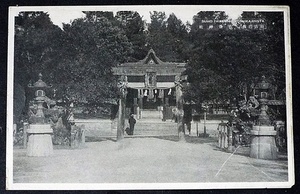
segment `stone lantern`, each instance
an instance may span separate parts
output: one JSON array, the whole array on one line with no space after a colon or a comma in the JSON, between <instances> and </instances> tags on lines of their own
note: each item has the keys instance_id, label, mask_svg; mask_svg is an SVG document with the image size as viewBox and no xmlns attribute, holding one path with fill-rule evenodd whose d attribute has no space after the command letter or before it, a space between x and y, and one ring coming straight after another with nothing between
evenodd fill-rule
<instances>
[{"instance_id":1,"label":"stone lantern","mask_svg":"<svg viewBox=\"0 0 300 194\"><path fill-rule=\"evenodd\" d=\"M268 114L267 114L269 98L269 93L271 86L270 84L266 82L265 77L263 76L261 81L256 88L255 88L258 95L258 100L260 104L260 112L257 125L254 125L252 130L251 131L251 142L250 157L254 158L267 159L277 159L277 149L275 141L276 131L274 130L274 126L271 126L271 123Z\"/></svg>"},{"instance_id":2,"label":"stone lantern","mask_svg":"<svg viewBox=\"0 0 300 194\"><path fill-rule=\"evenodd\" d=\"M29 119L31 122L27 131L28 135L27 156L47 156L53 154L53 147L51 135L53 131L50 125L45 119L44 112L44 107L43 105L48 98L46 97L45 93L45 89L52 88L42 81L42 75L40 72L39 76L39 80L33 84L29 84L28 87L32 89L35 93L35 97L33 101L33 107L34 111L31 109L31 114Z\"/></svg>"}]
</instances>

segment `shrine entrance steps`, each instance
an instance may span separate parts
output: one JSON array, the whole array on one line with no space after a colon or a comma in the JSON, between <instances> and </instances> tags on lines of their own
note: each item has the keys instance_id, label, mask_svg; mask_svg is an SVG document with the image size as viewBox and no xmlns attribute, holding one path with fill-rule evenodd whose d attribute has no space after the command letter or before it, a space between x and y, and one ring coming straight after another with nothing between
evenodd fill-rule
<instances>
[{"instance_id":1,"label":"shrine entrance steps","mask_svg":"<svg viewBox=\"0 0 300 194\"><path fill-rule=\"evenodd\" d=\"M155 136L176 136L178 135L177 128L177 124L173 121L163 121L160 119L140 119L142 120L138 120L135 126L134 133L133 137L134 136L150 136L148 137Z\"/></svg>"},{"instance_id":2,"label":"shrine entrance steps","mask_svg":"<svg viewBox=\"0 0 300 194\"><path fill-rule=\"evenodd\" d=\"M139 137L143 136L147 137L156 136L177 136L178 134L177 129L177 125L174 121L168 120L166 121L162 121L162 112L155 109L145 109L143 110L142 111L142 118L137 120L134 131L134 133L133 137Z\"/></svg>"},{"instance_id":3,"label":"shrine entrance steps","mask_svg":"<svg viewBox=\"0 0 300 194\"><path fill-rule=\"evenodd\" d=\"M162 112L160 111L158 111L154 109L145 109L143 110L142 111L142 118L139 120L147 120L158 119L162 120Z\"/></svg>"},{"instance_id":4,"label":"shrine entrance steps","mask_svg":"<svg viewBox=\"0 0 300 194\"><path fill-rule=\"evenodd\" d=\"M155 137L174 136L178 136L177 127L177 122L169 120L162 121L162 113L156 110L152 110L146 109L148 110L143 110L142 117L141 119L136 119L136 124L134 130L134 135L127 135L125 131L124 138L145 137ZM86 141L96 141L108 138L116 139L117 135L117 117L115 120L103 119L78 119L75 121L76 125L84 128L85 133ZM128 118L125 121L125 128L129 127Z\"/></svg>"}]
</instances>

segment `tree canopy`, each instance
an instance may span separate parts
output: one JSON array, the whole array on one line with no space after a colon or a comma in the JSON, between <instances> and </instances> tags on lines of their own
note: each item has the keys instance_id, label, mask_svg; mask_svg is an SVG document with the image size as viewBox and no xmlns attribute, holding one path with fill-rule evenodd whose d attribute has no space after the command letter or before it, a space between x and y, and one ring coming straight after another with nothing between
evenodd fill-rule
<instances>
[{"instance_id":1,"label":"tree canopy","mask_svg":"<svg viewBox=\"0 0 300 194\"><path fill-rule=\"evenodd\" d=\"M58 64L63 56L61 54L62 46L62 39L63 33L61 29L57 26L53 25L50 19L48 14L43 12L20 12L16 18L15 33L15 38L14 63L15 68L14 72L16 81L22 86L24 87L28 84L30 80L35 80L39 72L49 72L50 74L54 66Z\"/></svg>"},{"instance_id":2,"label":"tree canopy","mask_svg":"<svg viewBox=\"0 0 300 194\"><path fill-rule=\"evenodd\" d=\"M185 100L195 102L199 104L206 101L224 102L241 96L246 97L251 94L251 89L259 80L262 75L266 76L272 84L277 85L277 96L285 87L285 70L283 16L283 12L244 12L239 19L257 18L264 20L267 28L262 30L254 29L243 29L228 22L221 25L233 25L234 28L203 29L200 27L203 20L227 20L228 16L222 11L199 12L193 18L193 24L185 24L173 14L167 15L163 12L153 11L150 15L151 20L148 25L136 11L118 11L115 16L112 12L91 11L86 13L84 18L76 19L69 24L64 24L62 29L52 23L48 13L40 12L20 12L16 18L15 35L15 54L14 63L15 81L21 87L26 88L29 81L36 81L38 73L42 72L44 81L53 85L60 96L66 95L78 101L94 103L100 103L116 97L116 81L110 69L123 62L141 60L146 54L150 48L154 49L158 57L164 61L187 62L187 73L190 84L184 91Z\"/></svg>"},{"instance_id":3,"label":"tree canopy","mask_svg":"<svg viewBox=\"0 0 300 194\"><path fill-rule=\"evenodd\" d=\"M132 45L128 40L124 30L119 27L114 17L108 12L85 12L86 17L74 20L71 24L64 24L63 30L53 24L50 19L48 13L38 12L25 12L20 14L16 19L16 33L15 62L15 77L21 78L19 81L25 88L29 81L36 81L39 71L43 74L43 80L54 85L61 95L67 95L71 98L81 101L96 103L102 102L110 98L116 97L115 92L115 81L110 68L122 62L127 61L133 52Z\"/></svg>"},{"instance_id":4,"label":"tree canopy","mask_svg":"<svg viewBox=\"0 0 300 194\"><path fill-rule=\"evenodd\" d=\"M253 86L259 82L262 75L264 75L268 78L270 83L282 89L285 87L284 76L285 78L284 70L285 66L284 61L284 43L282 26L283 22L283 17L278 13L272 13L272 16L267 13L261 13L255 16L265 20L269 28L262 30L235 28L231 30L225 29L214 29L208 30L198 29L200 18L213 20L219 18L213 13L198 13L194 18L194 22L191 29L190 36L193 40L190 52L190 60L187 67L187 73L189 77L190 87L185 92L185 96L187 100L192 100L197 103L201 103L205 101L212 101L223 102L239 98L246 98L252 95ZM243 14L241 20L244 15L247 19L251 14ZM228 18L222 14L222 18ZM269 21L271 19L276 21Z\"/></svg>"}]
</instances>

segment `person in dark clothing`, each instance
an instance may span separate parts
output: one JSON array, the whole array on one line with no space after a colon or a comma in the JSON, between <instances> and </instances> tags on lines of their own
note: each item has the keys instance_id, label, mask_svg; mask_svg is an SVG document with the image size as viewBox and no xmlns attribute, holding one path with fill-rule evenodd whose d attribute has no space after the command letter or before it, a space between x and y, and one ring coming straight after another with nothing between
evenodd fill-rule
<instances>
[{"instance_id":1,"label":"person in dark clothing","mask_svg":"<svg viewBox=\"0 0 300 194\"><path fill-rule=\"evenodd\" d=\"M190 135L191 131L191 127L192 115L192 110L191 105L184 105L183 107L184 113L183 120L187 127L187 131Z\"/></svg>"},{"instance_id":2,"label":"person in dark clothing","mask_svg":"<svg viewBox=\"0 0 300 194\"><path fill-rule=\"evenodd\" d=\"M128 135L133 135L134 128L136 121L136 119L135 119L133 114L130 114L129 120L128 120L130 128L129 131Z\"/></svg>"}]
</instances>

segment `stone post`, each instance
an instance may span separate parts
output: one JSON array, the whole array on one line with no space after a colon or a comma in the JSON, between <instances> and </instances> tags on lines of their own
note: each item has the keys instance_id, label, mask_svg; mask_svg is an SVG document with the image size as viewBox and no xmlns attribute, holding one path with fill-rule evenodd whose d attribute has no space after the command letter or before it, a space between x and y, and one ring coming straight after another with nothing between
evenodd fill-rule
<instances>
[{"instance_id":1,"label":"stone post","mask_svg":"<svg viewBox=\"0 0 300 194\"><path fill-rule=\"evenodd\" d=\"M143 102L143 95L141 95L138 99L138 112L139 116L138 119L141 119L142 117Z\"/></svg>"},{"instance_id":2,"label":"stone post","mask_svg":"<svg viewBox=\"0 0 300 194\"><path fill-rule=\"evenodd\" d=\"M229 138L228 137L227 124L222 121L219 125L218 128L218 133L219 131L218 137L219 141L218 144L219 142L219 147L223 149L227 149L228 147L228 143L229 145L228 140Z\"/></svg>"},{"instance_id":3,"label":"stone post","mask_svg":"<svg viewBox=\"0 0 300 194\"><path fill-rule=\"evenodd\" d=\"M233 127L232 126L228 126L227 124L227 128L228 140L228 149L229 151L233 151L233 132L232 134Z\"/></svg>"},{"instance_id":4,"label":"stone post","mask_svg":"<svg viewBox=\"0 0 300 194\"><path fill-rule=\"evenodd\" d=\"M29 126L30 125L26 122L24 122L23 125L23 148L25 148L26 150L27 146L27 141L28 139L27 134L27 130Z\"/></svg>"},{"instance_id":5,"label":"stone post","mask_svg":"<svg viewBox=\"0 0 300 194\"><path fill-rule=\"evenodd\" d=\"M206 117L207 113L205 109L204 116L204 137L206 137Z\"/></svg>"},{"instance_id":6,"label":"stone post","mask_svg":"<svg viewBox=\"0 0 300 194\"><path fill-rule=\"evenodd\" d=\"M209 105L206 104L202 105L202 107L204 111L204 121L203 136L204 138L207 137L206 122L208 107L208 106Z\"/></svg>"}]
</instances>

